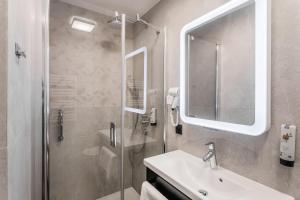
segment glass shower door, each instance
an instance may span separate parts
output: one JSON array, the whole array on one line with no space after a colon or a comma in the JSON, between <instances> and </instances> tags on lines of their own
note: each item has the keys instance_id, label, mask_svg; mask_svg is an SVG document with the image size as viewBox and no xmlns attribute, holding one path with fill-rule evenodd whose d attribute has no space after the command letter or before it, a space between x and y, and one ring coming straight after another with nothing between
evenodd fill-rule
<instances>
[{"instance_id":1,"label":"glass shower door","mask_svg":"<svg viewBox=\"0 0 300 200\"><path fill-rule=\"evenodd\" d=\"M49 98L48 135L47 155L49 159L47 175L48 175L49 200L138 200L142 183L146 177L146 172L143 162L143 158L163 153L164 109L164 50L165 34L161 31L154 30L143 24L126 19L125 14L113 18L59 1L53 0L50 4L50 20L49 33L50 43L49 68L48 72L49 80L48 86ZM91 32L80 31L71 26L70 19L79 16L79 20L94 22L95 26ZM127 63L125 59L126 55L143 47L147 50L143 56L139 55ZM134 107L144 111L138 113L125 111L126 106ZM142 68L147 56L147 68ZM147 84L146 89L141 86ZM155 115L155 119L149 117Z\"/></svg>"},{"instance_id":2,"label":"glass shower door","mask_svg":"<svg viewBox=\"0 0 300 200\"><path fill-rule=\"evenodd\" d=\"M109 199L116 200L120 199L122 150L121 133L121 113L122 107L121 100L122 48L121 26L116 28L107 23L111 18L107 16L64 3L60 1L50 1L50 24L49 93L50 114L49 119L49 200L96 200ZM78 16L95 21L97 25L92 32L85 32L73 29L69 23L69 19L73 16Z\"/></svg>"}]
</instances>

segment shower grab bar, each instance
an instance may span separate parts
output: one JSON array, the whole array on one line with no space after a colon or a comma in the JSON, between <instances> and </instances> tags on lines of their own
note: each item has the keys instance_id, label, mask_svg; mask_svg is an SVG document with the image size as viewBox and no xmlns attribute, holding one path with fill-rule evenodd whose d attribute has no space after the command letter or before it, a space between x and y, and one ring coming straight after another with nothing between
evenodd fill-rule
<instances>
[{"instance_id":1,"label":"shower grab bar","mask_svg":"<svg viewBox=\"0 0 300 200\"><path fill-rule=\"evenodd\" d=\"M111 122L110 125L110 143L112 147L116 147L117 146L116 137L116 127L115 123Z\"/></svg>"},{"instance_id":2,"label":"shower grab bar","mask_svg":"<svg viewBox=\"0 0 300 200\"><path fill-rule=\"evenodd\" d=\"M59 128L58 141L60 141L60 142L64 140L63 127L63 121L64 115L63 110L60 109L58 112L58 126Z\"/></svg>"}]
</instances>

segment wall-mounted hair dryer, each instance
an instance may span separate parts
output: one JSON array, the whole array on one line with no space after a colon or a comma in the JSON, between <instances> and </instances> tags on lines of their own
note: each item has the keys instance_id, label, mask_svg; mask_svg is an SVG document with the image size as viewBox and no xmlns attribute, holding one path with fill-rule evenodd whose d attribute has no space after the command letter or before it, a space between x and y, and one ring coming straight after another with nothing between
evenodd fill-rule
<instances>
[{"instance_id":1,"label":"wall-mounted hair dryer","mask_svg":"<svg viewBox=\"0 0 300 200\"><path fill-rule=\"evenodd\" d=\"M173 88L169 88L168 92L167 101L167 105L171 105L171 109L174 110L179 106L179 88L175 87Z\"/></svg>"},{"instance_id":2,"label":"wall-mounted hair dryer","mask_svg":"<svg viewBox=\"0 0 300 200\"><path fill-rule=\"evenodd\" d=\"M179 88L177 87L172 87L174 88L169 88L168 92L167 101L167 105L170 105L171 107L170 116L172 125L175 126L177 126L179 121ZM176 121L174 121L174 119L173 114L175 113L176 115Z\"/></svg>"}]
</instances>

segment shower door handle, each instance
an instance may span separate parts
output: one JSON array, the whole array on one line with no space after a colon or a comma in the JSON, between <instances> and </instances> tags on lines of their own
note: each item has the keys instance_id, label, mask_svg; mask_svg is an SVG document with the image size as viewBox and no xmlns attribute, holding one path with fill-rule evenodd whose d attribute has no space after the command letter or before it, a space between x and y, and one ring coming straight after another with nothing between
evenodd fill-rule
<instances>
[{"instance_id":1,"label":"shower door handle","mask_svg":"<svg viewBox=\"0 0 300 200\"><path fill-rule=\"evenodd\" d=\"M116 147L117 144L116 139L116 127L115 123L111 122L110 125L110 142L111 146Z\"/></svg>"},{"instance_id":2,"label":"shower door handle","mask_svg":"<svg viewBox=\"0 0 300 200\"><path fill-rule=\"evenodd\" d=\"M58 112L58 132L59 130L58 137L58 141L60 141L60 142L64 140L63 127L63 121L64 115L63 110L60 109Z\"/></svg>"}]
</instances>

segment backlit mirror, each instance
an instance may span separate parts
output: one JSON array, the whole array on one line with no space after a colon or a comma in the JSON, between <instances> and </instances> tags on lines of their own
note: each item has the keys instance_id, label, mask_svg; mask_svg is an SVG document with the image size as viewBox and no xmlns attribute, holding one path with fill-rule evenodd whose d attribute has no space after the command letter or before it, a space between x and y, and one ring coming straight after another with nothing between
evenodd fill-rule
<instances>
[{"instance_id":1,"label":"backlit mirror","mask_svg":"<svg viewBox=\"0 0 300 200\"><path fill-rule=\"evenodd\" d=\"M251 135L257 135L261 134L267 130L269 125L269 37L268 0L262 0L258 1L250 0L233 0L211 12L190 23L183 28L181 34L181 117L185 122L210 128L234 132Z\"/></svg>"},{"instance_id":2,"label":"backlit mirror","mask_svg":"<svg viewBox=\"0 0 300 200\"><path fill-rule=\"evenodd\" d=\"M126 61L126 103L125 110L131 112L142 114L146 114L147 95L146 97L147 91L147 50L146 46L136 50L130 53L125 57Z\"/></svg>"}]
</instances>

